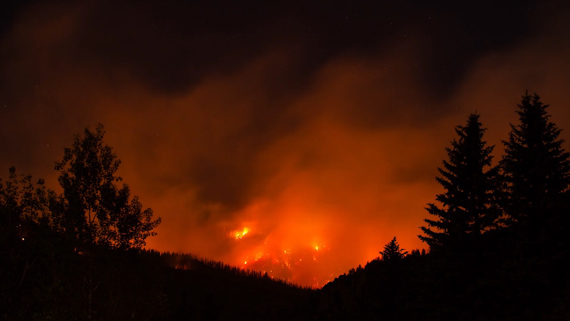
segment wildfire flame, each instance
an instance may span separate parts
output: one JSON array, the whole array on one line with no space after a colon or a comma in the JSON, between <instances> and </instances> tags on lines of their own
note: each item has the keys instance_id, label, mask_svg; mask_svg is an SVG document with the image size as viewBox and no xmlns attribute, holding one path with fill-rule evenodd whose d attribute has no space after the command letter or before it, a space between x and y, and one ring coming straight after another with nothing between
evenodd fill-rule
<instances>
[{"instance_id":1,"label":"wildfire flame","mask_svg":"<svg viewBox=\"0 0 570 321\"><path fill-rule=\"evenodd\" d=\"M230 234L234 236L236 240L240 240L244 238L243 237L249 233L249 228L247 227L245 227L241 230L236 230L231 232Z\"/></svg>"},{"instance_id":2,"label":"wildfire flame","mask_svg":"<svg viewBox=\"0 0 570 321\"><path fill-rule=\"evenodd\" d=\"M280 242L275 242L278 240L275 235L270 234L263 234L263 231L256 231L254 235L266 235L257 241L253 237L249 243L244 243L247 247L244 252L236 258L241 268L260 272L266 274L271 278L280 279L299 284L303 284L318 288L330 281L329 273L327 273L327 278L314 278L314 274L307 271L314 271L322 268L321 266L331 260L330 249L325 245L320 242L315 242L315 238L304 245L285 246ZM253 235L250 224L246 226L233 230L229 233L228 237L238 242L248 235ZM335 271L336 274L342 271Z\"/></svg>"}]
</instances>

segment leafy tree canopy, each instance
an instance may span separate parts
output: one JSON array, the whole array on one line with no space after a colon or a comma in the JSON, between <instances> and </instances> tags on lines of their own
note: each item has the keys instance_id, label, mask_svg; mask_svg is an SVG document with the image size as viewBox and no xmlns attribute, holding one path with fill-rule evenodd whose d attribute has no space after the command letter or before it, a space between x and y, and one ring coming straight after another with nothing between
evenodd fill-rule
<instances>
[{"instance_id":1,"label":"leafy tree canopy","mask_svg":"<svg viewBox=\"0 0 570 321\"><path fill-rule=\"evenodd\" d=\"M139 248L145 245L145 239L149 236L156 234L152 230L160 224L161 218L153 219L153 211L149 208L144 210L137 196L131 198L130 188L125 184L118 185L122 179L116 175L120 162L112 148L103 142L104 134L103 125L99 124L94 131L86 128L83 136L76 135L71 148L65 148L62 161L56 162L55 169L60 172L59 182L63 188L63 195L52 202L57 221L57 226L69 237L84 244L96 244L119 248Z\"/></svg>"},{"instance_id":2,"label":"leafy tree canopy","mask_svg":"<svg viewBox=\"0 0 570 321\"><path fill-rule=\"evenodd\" d=\"M9 168L9 175L6 181L0 180L0 227L2 244L5 244L24 237L24 231L26 223L36 223L40 220L44 221L49 219L48 215L47 200L50 192L45 188L43 179L38 180L37 184L32 183L32 175L17 175L14 167Z\"/></svg>"}]
</instances>

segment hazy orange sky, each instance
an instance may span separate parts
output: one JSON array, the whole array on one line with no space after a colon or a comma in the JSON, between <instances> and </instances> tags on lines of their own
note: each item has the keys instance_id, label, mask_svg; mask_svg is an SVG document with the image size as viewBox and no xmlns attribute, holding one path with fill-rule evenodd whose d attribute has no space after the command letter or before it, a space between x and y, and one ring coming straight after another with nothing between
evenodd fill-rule
<instances>
[{"instance_id":1,"label":"hazy orange sky","mask_svg":"<svg viewBox=\"0 0 570 321\"><path fill-rule=\"evenodd\" d=\"M526 90L540 94L567 141L570 137L570 59L570 12L564 2L516 1L505 7L479 2L473 4L405 2L395 5L388 2L310 5L294 2L280 5L205 1L123 2L101 1L71 2L31 1L24 4L13 1L4 15L0 44L0 169L4 178L13 164L19 172L45 178L49 187L57 188L57 174L52 167L77 133L100 122L105 125L107 140L122 161L120 175L147 207L163 218L156 237L149 239L146 247L164 251L185 252L271 273L305 285L322 284L373 258L395 235L404 249L426 248L417 237L427 213L424 208L441 190L434 179L457 125L463 125L469 113L477 111L499 158L511 124L517 122L516 105Z\"/></svg>"}]
</instances>

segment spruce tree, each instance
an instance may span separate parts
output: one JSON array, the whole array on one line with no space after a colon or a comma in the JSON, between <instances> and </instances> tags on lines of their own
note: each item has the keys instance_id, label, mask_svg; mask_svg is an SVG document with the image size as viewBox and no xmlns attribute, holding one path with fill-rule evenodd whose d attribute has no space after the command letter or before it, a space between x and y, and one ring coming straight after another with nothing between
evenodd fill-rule
<instances>
[{"instance_id":1,"label":"spruce tree","mask_svg":"<svg viewBox=\"0 0 570 321\"><path fill-rule=\"evenodd\" d=\"M443 161L443 168L438 168L442 177L436 177L437 182L444 187L445 192L436 196L436 200L443 205L440 207L433 203L428 204L426 208L428 212L436 217L436 219L424 219L428 226L420 227L426 235L418 235L421 240L428 243L431 249L447 248L451 246L462 247L466 245L469 239L476 238L483 232L493 226L498 215L498 208L495 201L495 192L498 180L498 169L491 166L492 158L491 154L494 146L488 146L483 139L485 130L480 123L478 114L470 114L466 126L458 126L455 130L459 138L452 141L452 148L446 148L450 161Z\"/></svg>"},{"instance_id":2,"label":"spruce tree","mask_svg":"<svg viewBox=\"0 0 570 321\"><path fill-rule=\"evenodd\" d=\"M383 261L397 261L405 257L408 253L406 250L400 247L395 236L389 243L384 246L384 250L380 252Z\"/></svg>"},{"instance_id":3,"label":"spruce tree","mask_svg":"<svg viewBox=\"0 0 570 321\"><path fill-rule=\"evenodd\" d=\"M543 222L562 210L564 202L567 202L570 179L570 154L562 148L563 140L559 138L561 131L555 124L549 121L550 116L546 110L549 106L543 104L536 93L532 96L527 93L522 98L522 102L517 106L520 124L516 125L511 124L511 131L508 141L503 141L505 148L505 153L500 164L505 184L505 193L502 204L506 217L506 223L511 226L517 222L526 222L531 225Z\"/></svg>"}]
</instances>

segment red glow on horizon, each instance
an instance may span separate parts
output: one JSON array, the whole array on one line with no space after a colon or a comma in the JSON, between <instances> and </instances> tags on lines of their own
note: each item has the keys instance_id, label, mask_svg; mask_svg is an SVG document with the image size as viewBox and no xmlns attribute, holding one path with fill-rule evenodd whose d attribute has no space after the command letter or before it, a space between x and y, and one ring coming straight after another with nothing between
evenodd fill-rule
<instances>
[{"instance_id":1,"label":"red glow on horizon","mask_svg":"<svg viewBox=\"0 0 570 321\"><path fill-rule=\"evenodd\" d=\"M392 44L374 55L362 55L357 51L341 51L313 67L294 88L283 86L283 80L307 66L301 56L314 45L275 43L223 72L208 72L172 91L165 91L142 80L154 72L132 73L100 55L77 55L84 42L73 44L79 39L93 39L83 21L91 7L63 6L68 10L30 11L2 39L7 58L0 72L7 80L3 92L10 103L2 103L6 150L19 155L0 158L3 170L15 164L18 169L44 179L51 189L59 186L52 162L61 159L63 148L71 143L73 134L102 121L107 131L106 142L113 147L121 161L120 175L143 204L163 219L155 237L147 238L147 249L187 253L262 272L300 285L317 286L377 257L385 244L396 236L400 245L407 250L427 248L417 237L427 215L424 207L441 189L434 178L446 154L444 149L455 134L453 130L472 111L480 112L489 144L494 145L498 161L502 143L516 118L515 107L524 88L538 92L551 107L553 119L563 130L567 143L570 139L570 110L567 106L567 80L570 69L566 52L559 45L569 35L540 37L473 60L449 94L439 98L426 88L415 63L422 55L423 42L412 39ZM152 84L170 81L152 76Z\"/></svg>"},{"instance_id":2,"label":"red glow on horizon","mask_svg":"<svg viewBox=\"0 0 570 321\"><path fill-rule=\"evenodd\" d=\"M245 270L249 270L267 274L270 278L279 279L299 285L318 288L331 281L334 277L346 272L336 268L333 264L335 253L328 247L320 242L311 241L305 242L300 238L295 239L299 242L291 242L277 239L288 236L277 233L267 233L263 231L257 231L261 235L265 235L264 239L260 238L255 242L251 242L249 247L245 248L237 255L237 259L242 261L237 265ZM250 232L250 228L245 227L232 230L227 237L235 242L241 242L245 239L242 237ZM322 240L323 236L309 235L308 240ZM284 243L289 244L284 247Z\"/></svg>"}]
</instances>

